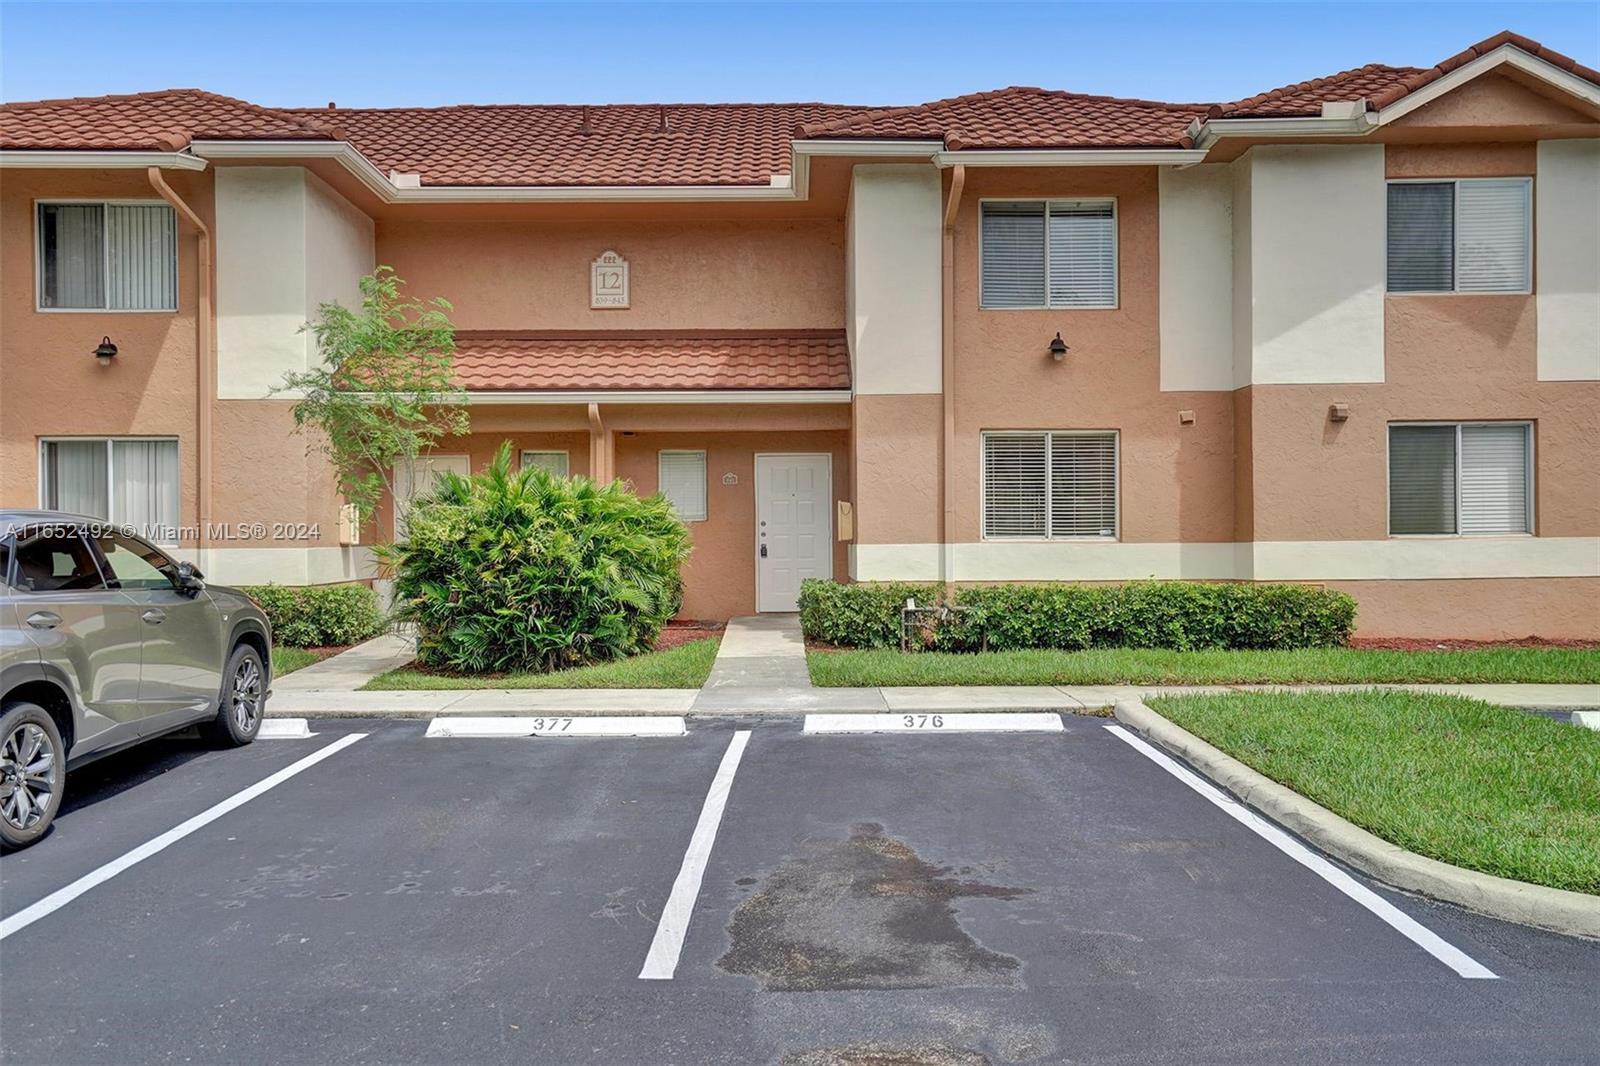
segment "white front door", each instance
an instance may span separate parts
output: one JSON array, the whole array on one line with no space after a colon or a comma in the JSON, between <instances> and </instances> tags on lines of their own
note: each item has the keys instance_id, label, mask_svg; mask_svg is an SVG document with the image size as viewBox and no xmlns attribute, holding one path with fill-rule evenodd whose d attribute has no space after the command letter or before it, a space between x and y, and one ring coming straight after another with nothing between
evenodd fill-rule
<instances>
[{"instance_id":1,"label":"white front door","mask_svg":"<svg viewBox=\"0 0 1600 1066\"><path fill-rule=\"evenodd\" d=\"M757 610L761 612L796 612L800 583L805 578L832 579L831 458L828 454L756 455L755 486L757 501Z\"/></svg>"},{"instance_id":2,"label":"white front door","mask_svg":"<svg viewBox=\"0 0 1600 1066\"><path fill-rule=\"evenodd\" d=\"M465 455L428 454L397 464L395 468L395 535L397 539L405 536L405 517L416 497L431 489L437 477L447 471L465 476L470 473L470 458Z\"/></svg>"}]
</instances>

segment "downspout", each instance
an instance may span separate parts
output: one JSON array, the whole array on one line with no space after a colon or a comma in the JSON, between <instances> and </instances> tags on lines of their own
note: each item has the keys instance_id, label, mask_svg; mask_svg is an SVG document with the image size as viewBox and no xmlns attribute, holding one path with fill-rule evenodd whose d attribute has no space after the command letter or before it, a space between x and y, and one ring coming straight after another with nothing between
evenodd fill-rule
<instances>
[{"instance_id":1,"label":"downspout","mask_svg":"<svg viewBox=\"0 0 1600 1066\"><path fill-rule=\"evenodd\" d=\"M953 456L955 451L954 296L954 230L965 178L965 166L958 164L951 169L951 181L944 211L941 256L941 370L942 434L940 456L941 478L940 577L946 602L953 600L953 590L951 537L955 528L953 477Z\"/></svg>"},{"instance_id":2,"label":"downspout","mask_svg":"<svg viewBox=\"0 0 1600 1066\"><path fill-rule=\"evenodd\" d=\"M197 493L196 550L204 549L208 541L208 530L211 511L212 458L212 403L214 371L211 343L212 312L211 249L210 231L195 211L172 190L155 166L147 169L148 180L155 191L197 230L196 381Z\"/></svg>"},{"instance_id":3,"label":"downspout","mask_svg":"<svg viewBox=\"0 0 1600 1066\"><path fill-rule=\"evenodd\" d=\"M601 417L599 403L588 403L587 410L591 434L590 478L598 484L604 484L610 481L609 472L605 470L606 464L605 445L607 432Z\"/></svg>"}]
</instances>

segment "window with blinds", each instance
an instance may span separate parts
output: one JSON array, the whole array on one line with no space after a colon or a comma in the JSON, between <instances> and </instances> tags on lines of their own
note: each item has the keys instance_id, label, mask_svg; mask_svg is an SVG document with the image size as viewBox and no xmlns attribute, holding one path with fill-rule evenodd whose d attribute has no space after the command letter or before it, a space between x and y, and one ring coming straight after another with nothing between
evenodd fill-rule
<instances>
[{"instance_id":1,"label":"window with blinds","mask_svg":"<svg viewBox=\"0 0 1600 1066\"><path fill-rule=\"evenodd\" d=\"M1520 534L1532 533L1532 427L1529 423L1395 424L1389 427L1390 534L1395 535L1473 535Z\"/></svg>"},{"instance_id":2,"label":"window with blinds","mask_svg":"<svg viewBox=\"0 0 1600 1066\"><path fill-rule=\"evenodd\" d=\"M170 439L136 439L76 438L41 442L42 478L41 505L46 508L104 519L118 526L130 527L138 535L164 543L178 540L180 493L178 441Z\"/></svg>"},{"instance_id":3,"label":"window with blinds","mask_svg":"<svg viewBox=\"0 0 1600 1066\"><path fill-rule=\"evenodd\" d=\"M555 477L569 477L569 456L566 451L536 450L522 450L520 457L522 469L541 469Z\"/></svg>"},{"instance_id":4,"label":"window with blinds","mask_svg":"<svg viewBox=\"0 0 1600 1066\"><path fill-rule=\"evenodd\" d=\"M1526 292L1531 290L1531 181L1525 177L1416 182L1391 182L1388 187L1387 249L1387 289L1392 293L1460 292Z\"/></svg>"},{"instance_id":5,"label":"window with blinds","mask_svg":"<svg viewBox=\"0 0 1600 1066\"><path fill-rule=\"evenodd\" d=\"M986 309L1034 308L1113 308L1117 306L1117 257L1115 203L1109 200L1011 201L985 202L981 205L980 246L980 304Z\"/></svg>"},{"instance_id":6,"label":"window with blinds","mask_svg":"<svg viewBox=\"0 0 1600 1066\"><path fill-rule=\"evenodd\" d=\"M986 539L1023 538L1081 538L1114 539L1117 535L1117 433L1113 432L996 432L983 434L983 532Z\"/></svg>"},{"instance_id":7,"label":"window with blinds","mask_svg":"<svg viewBox=\"0 0 1600 1066\"><path fill-rule=\"evenodd\" d=\"M166 203L40 203L38 207L38 306L42 309L77 310L177 310L177 254L175 213Z\"/></svg>"},{"instance_id":8,"label":"window with blinds","mask_svg":"<svg viewBox=\"0 0 1600 1066\"><path fill-rule=\"evenodd\" d=\"M706 455L705 451L663 450L658 455L658 490L666 497L681 521L704 521L707 517L707 500Z\"/></svg>"}]
</instances>

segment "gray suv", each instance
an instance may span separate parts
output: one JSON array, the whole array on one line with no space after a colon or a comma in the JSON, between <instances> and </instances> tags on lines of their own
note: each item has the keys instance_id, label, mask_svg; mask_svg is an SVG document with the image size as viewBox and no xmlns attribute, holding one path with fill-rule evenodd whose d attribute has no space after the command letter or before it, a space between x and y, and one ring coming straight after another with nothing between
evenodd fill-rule
<instances>
[{"instance_id":1,"label":"gray suv","mask_svg":"<svg viewBox=\"0 0 1600 1066\"><path fill-rule=\"evenodd\" d=\"M270 630L263 612L240 591L206 584L190 563L179 563L131 532L94 518L43 511L0 511L0 847L24 847L45 834L60 804L66 770L129 746L197 723L208 737L228 747L249 743L259 731L270 683Z\"/></svg>"}]
</instances>

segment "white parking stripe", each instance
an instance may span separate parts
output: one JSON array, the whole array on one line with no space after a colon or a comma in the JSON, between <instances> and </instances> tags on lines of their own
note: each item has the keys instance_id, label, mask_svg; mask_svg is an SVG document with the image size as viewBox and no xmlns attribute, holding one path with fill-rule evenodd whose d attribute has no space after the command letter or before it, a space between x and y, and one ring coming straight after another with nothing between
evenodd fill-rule
<instances>
[{"instance_id":1,"label":"white parking stripe","mask_svg":"<svg viewBox=\"0 0 1600 1066\"><path fill-rule=\"evenodd\" d=\"M594 736L682 736L686 734L685 718L678 716L467 716L434 718L424 736L432 738L571 737Z\"/></svg>"},{"instance_id":2,"label":"white parking stripe","mask_svg":"<svg viewBox=\"0 0 1600 1066\"><path fill-rule=\"evenodd\" d=\"M1465 979L1497 979L1496 974L1394 906L1341 869L1303 844L1278 826L1259 815L1139 737L1118 725L1106 725L1108 730L1281 851L1322 878L1339 891L1361 905Z\"/></svg>"},{"instance_id":3,"label":"white parking stripe","mask_svg":"<svg viewBox=\"0 0 1600 1066\"><path fill-rule=\"evenodd\" d=\"M129 851L18 912L0 921L0 941L40 920L108 880L230 812L363 738L367 734L355 733L343 737L181 823L157 837Z\"/></svg>"},{"instance_id":4,"label":"white parking stripe","mask_svg":"<svg viewBox=\"0 0 1600 1066\"><path fill-rule=\"evenodd\" d=\"M664 908L643 967L639 979L666 980L673 978L709 857L738 766L750 735L750 730L738 730L733 736L712 782L681 867Z\"/></svg>"},{"instance_id":5,"label":"white parking stripe","mask_svg":"<svg viewBox=\"0 0 1600 1066\"><path fill-rule=\"evenodd\" d=\"M965 732L1062 732L1064 727L1059 713L946 713L903 712L887 714L807 714L802 731L807 734L832 733L942 733Z\"/></svg>"},{"instance_id":6,"label":"white parking stripe","mask_svg":"<svg viewBox=\"0 0 1600 1066\"><path fill-rule=\"evenodd\" d=\"M256 739L303 739L316 735L309 730L308 720L304 718L270 718L262 721Z\"/></svg>"}]
</instances>

